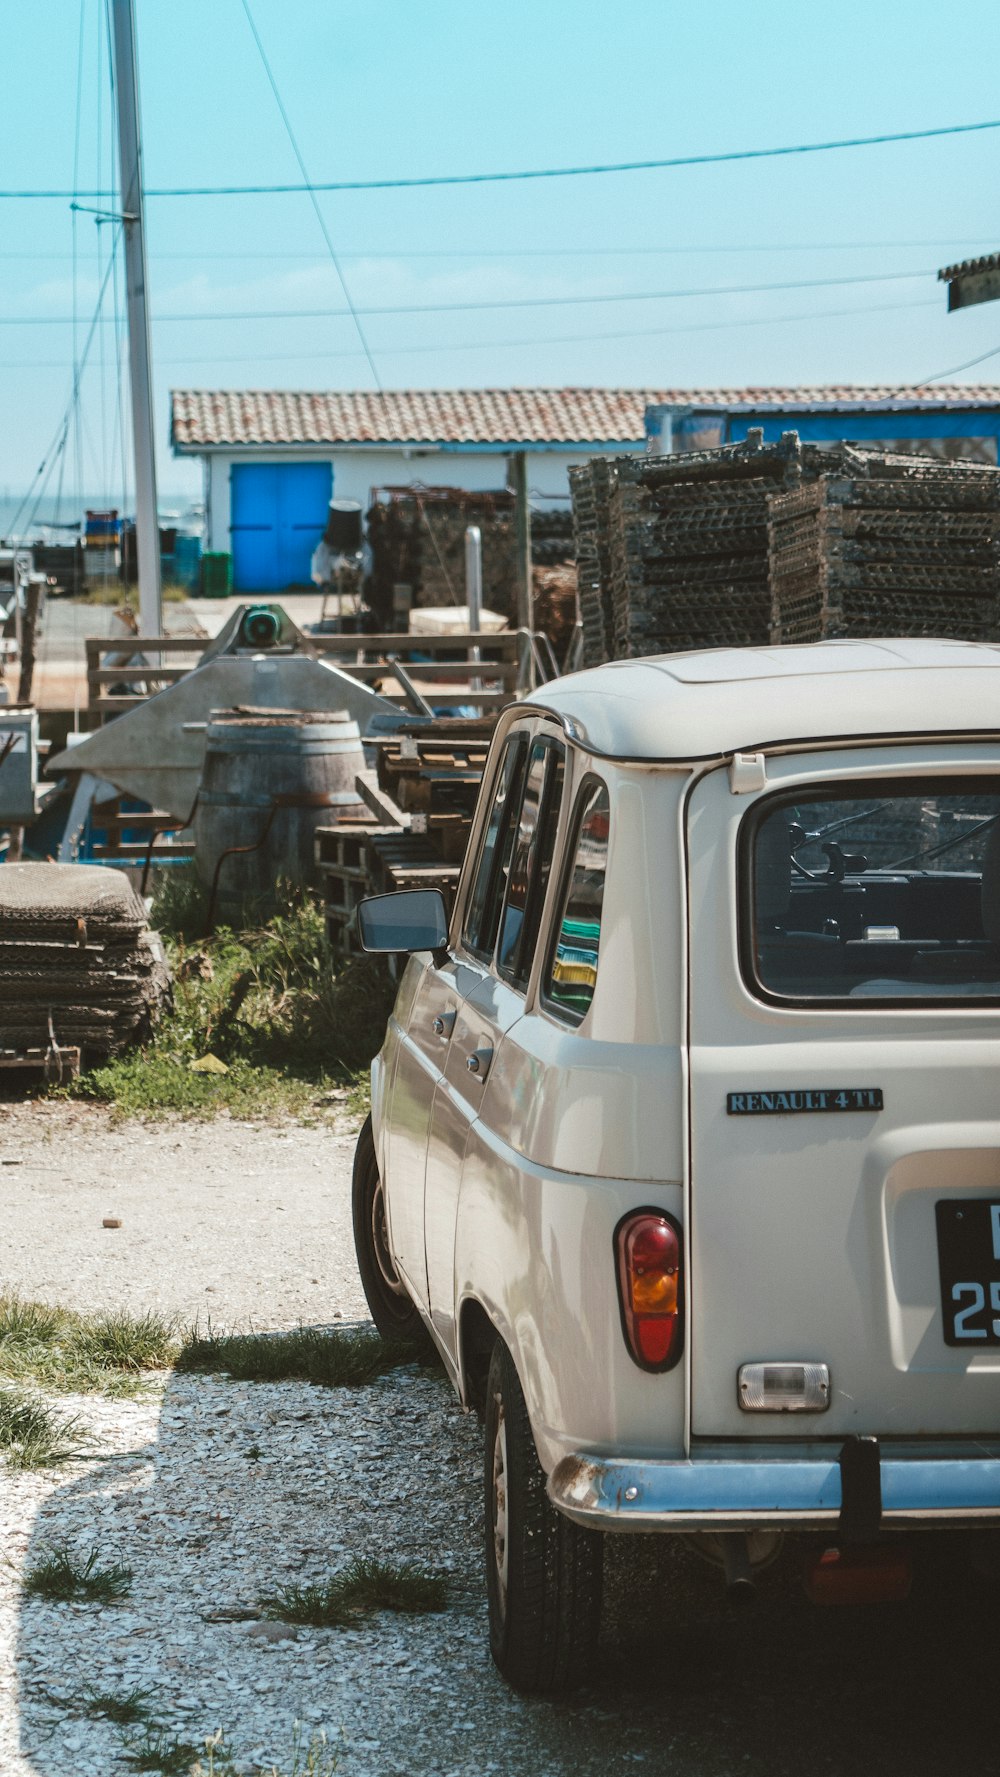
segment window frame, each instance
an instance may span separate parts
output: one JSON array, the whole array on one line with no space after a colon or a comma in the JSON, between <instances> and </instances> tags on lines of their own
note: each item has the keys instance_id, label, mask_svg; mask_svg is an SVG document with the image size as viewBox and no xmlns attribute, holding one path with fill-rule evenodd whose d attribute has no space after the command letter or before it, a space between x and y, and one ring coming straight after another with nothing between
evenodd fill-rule
<instances>
[{"instance_id":1,"label":"window frame","mask_svg":"<svg viewBox=\"0 0 1000 1777\"><path fill-rule=\"evenodd\" d=\"M552 999L547 990L551 977L562 919L569 895L578 853L585 806L595 788L603 790L607 798L609 826L608 841L608 863L610 865L612 797L610 783L596 771L588 769L580 781L572 806L564 854L558 880L558 892L551 915L550 928L544 948L544 964L539 984L538 1005L562 1025L572 1029L579 1029L589 1015L593 1002L579 1016L563 1004ZM598 945L598 977L600 965L600 935ZM603 897L601 932L603 936Z\"/></svg>"},{"instance_id":2,"label":"window frame","mask_svg":"<svg viewBox=\"0 0 1000 1777\"><path fill-rule=\"evenodd\" d=\"M818 779L775 790L758 798L740 821L735 847L735 879L738 963L741 980L757 1001L779 1010L808 1011L816 1015L829 1011L875 1012L887 1010L932 1013L937 1010L994 1011L1000 1006L1000 994L968 996L945 994L859 997L780 994L763 982L757 968L755 920L756 893L755 872L755 842L762 823L781 808L810 800L836 802L869 794L874 797L920 795L932 781L938 794L984 793L984 785L993 784L1000 804L1000 766L991 772L964 772L930 767L911 774L892 773L854 778Z\"/></svg>"},{"instance_id":3,"label":"window frame","mask_svg":"<svg viewBox=\"0 0 1000 1777\"><path fill-rule=\"evenodd\" d=\"M482 966L491 967L498 940L503 907L503 899L498 910L497 927L490 950L478 949L469 937L469 922L501 776L509 754L515 755L512 778L504 801L501 824L506 818L516 797L520 808L532 736L527 728L513 729L505 738L495 772L491 781L489 804L462 913L459 941L466 953ZM490 904L495 890L502 851L498 848L491 863L484 908Z\"/></svg>"},{"instance_id":4,"label":"window frame","mask_svg":"<svg viewBox=\"0 0 1000 1777\"><path fill-rule=\"evenodd\" d=\"M515 991L526 997L535 960L541 946L545 893L539 903L539 858L536 854L532 864L520 930L517 937L512 963L509 968L501 967L497 954L509 899L509 883L501 906L491 966L496 976ZM518 817L519 826L524 804L524 794L535 749L541 748L544 758L543 776L533 846L547 826L557 762L561 760L563 768L563 784L550 864L549 881L552 877L551 865L558 857L558 818L565 800L568 753L565 743L559 736L540 729L530 736L522 778ZM537 908L537 917L533 952L526 971L522 967L522 950Z\"/></svg>"}]
</instances>

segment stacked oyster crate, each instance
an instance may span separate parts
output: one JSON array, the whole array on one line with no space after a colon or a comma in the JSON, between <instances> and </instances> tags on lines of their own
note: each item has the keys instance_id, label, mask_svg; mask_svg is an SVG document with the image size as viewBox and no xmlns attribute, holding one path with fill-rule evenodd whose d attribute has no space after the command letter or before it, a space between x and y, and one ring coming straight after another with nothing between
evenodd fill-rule
<instances>
[{"instance_id":1,"label":"stacked oyster crate","mask_svg":"<svg viewBox=\"0 0 1000 1777\"><path fill-rule=\"evenodd\" d=\"M682 456L597 459L570 474L578 541L578 569L585 663L710 646L766 643L770 637L771 603L768 576L768 500L777 491L797 486L816 453L802 449L795 433L786 433L778 444L765 445L758 429L742 444Z\"/></svg>"},{"instance_id":2,"label":"stacked oyster crate","mask_svg":"<svg viewBox=\"0 0 1000 1777\"><path fill-rule=\"evenodd\" d=\"M516 619L517 581L513 495L505 491L481 492L435 487L420 488L375 488L365 523L372 559L366 591L369 602L387 628L391 628L396 585L409 585L415 607L437 607L461 604L465 599L465 531L470 524L480 527L482 545L482 603L488 609Z\"/></svg>"},{"instance_id":3,"label":"stacked oyster crate","mask_svg":"<svg viewBox=\"0 0 1000 1777\"><path fill-rule=\"evenodd\" d=\"M570 473L577 533L579 594L586 662L703 648L812 641L839 636L935 635L980 640L1000 638L1000 470L977 465L945 463L840 444L821 450L786 432L777 444L764 445L760 431L751 431L745 444L678 456L598 459Z\"/></svg>"},{"instance_id":4,"label":"stacked oyster crate","mask_svg":"<svg viewBox=\"0 0 1000 1777\"><path fill-rule=\"evenodd\" d=\"M344 819L316 831L316 857L325 881L325 912L330 942L337 953L351 956L360 952L354 915L358 902L368 895L418 887L440 889L449 905L458 883L495 720L495 716L474 720L447 718L405 728L391 738L376 742L376 769L358 774L357 786L366 806L366 816Z\"/></svg>"},{"instance_id":5,"label":"stacked oyster crate","mask_svg":"<svg viewBox=\"0 0 1000 1777\"><path fill-rule=\"evenodd\" d=\"M772 639L779 643L808 642L831 637L944 636L956 639L991 641L1000 638L1000 473L996 469L858 452L855 474L825 474L812 484L773 497L769 515Z\"/></svg>"},{"instance_id":6,"label":"stacked oyster crate","mask_svg":"<svg viewBox=\"0 0 1000 1777\"><path fill-rule=\"evenodd\" d=\"M144 905L121 872L106 867L13 862L0 870L0 1068L36 1068L53 1078L77 1073L81 1065L101 1061L146 1038L171 988L161 943L148 927Z\"/></svg>"}]
</instances>

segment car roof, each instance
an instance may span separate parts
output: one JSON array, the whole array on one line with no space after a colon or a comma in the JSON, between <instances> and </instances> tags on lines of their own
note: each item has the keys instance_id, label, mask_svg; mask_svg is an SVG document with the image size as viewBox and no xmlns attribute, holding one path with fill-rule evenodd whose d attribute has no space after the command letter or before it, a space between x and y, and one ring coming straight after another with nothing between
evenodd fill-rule
<instances>
[{"instance_id":1,"label":"car roof","mask_svg":"<svg viewBox=\"0 0 1000 1777\"><path fill-rule=\"evenodd\" d=\"M531 694L526 703L557 716L571 738L598 756L626 760L672 761L698 760L797 743L920 735L991 734L1000 740L1000 644L904 638L869 641L843 640L776 647L714 649L612 662L555 680Z\"/></svg>"}]
</instances>

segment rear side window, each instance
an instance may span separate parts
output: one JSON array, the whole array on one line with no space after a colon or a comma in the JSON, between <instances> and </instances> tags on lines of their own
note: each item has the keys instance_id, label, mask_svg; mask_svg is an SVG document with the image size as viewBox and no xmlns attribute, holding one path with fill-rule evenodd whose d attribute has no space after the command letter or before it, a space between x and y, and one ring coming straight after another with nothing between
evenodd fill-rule
<instances>
[{"instance_id":1,"label":"rear side window","mask_svg":"<svg viewBox=\"0 0 1000 1777\"><path fill-rule=\"evenodd\" d=\"M571 1022L580 1023L590 1006L596 987L609 836L609 796L605 784L590 779L582 791L572 847L572 862L564 900L558 918L543 990L546 1005Z\"/></svg>"},{"instance_id":2,"label":"rear side window","mask_svg":"<svg viewBox=\"0 0 1000 1777\"><path fill-rule=\"evenodd\" d=\"M527 736L520 734L508 739L497 777L491 810L479 857L463 935L466 944L473 954L491 958L494 949L514 841L515 821L520 802L520 794L527 752Z\"/></svg>"},{"instance_id":3,"label":"rear side window","mask_svg":"<svg viewBox=\"0 0 1000 1777\"><path fill-rule=\"evenodd\" d=\"M564 777L563 749L549 740L535 740L530 752L508 876L506 897L501 918L496 958L498 972L520 989L526 986L535 951L541 914L551 867Z\"/></svg>"},{"instance_id":4,"label":"rear side window","mask_svg":"<svg viewBox=\"0 0 1000 1777\"><path fill-rule=\"evenodd\" d=\"M1000 999L1000 778L937 778L840 785L763 802L750 816L741 839L744 971L767 998L801 1002L851 1002L978 1001Z\"/></svg>"}]
</instances>

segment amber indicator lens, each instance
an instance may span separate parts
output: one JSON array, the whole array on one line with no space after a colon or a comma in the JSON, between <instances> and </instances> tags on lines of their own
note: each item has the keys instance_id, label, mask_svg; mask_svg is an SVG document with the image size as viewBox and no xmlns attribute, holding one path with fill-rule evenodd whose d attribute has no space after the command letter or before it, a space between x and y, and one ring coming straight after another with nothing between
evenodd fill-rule
<instances>
[{"instance_id":1,"label":"amber indicator lens","mask_svg":"<svg viewBox=\"0 0 1000 1777\"><path fill-rule=\"evenodd\" d=\"M681 1239L671 1219L644 1210L626 1219L618 1228L616 1236L619 1289L626 1340L633 1357L643 1368L666 1368L679 1352L680 1330Z\"/></svg>"}]
</instances>

